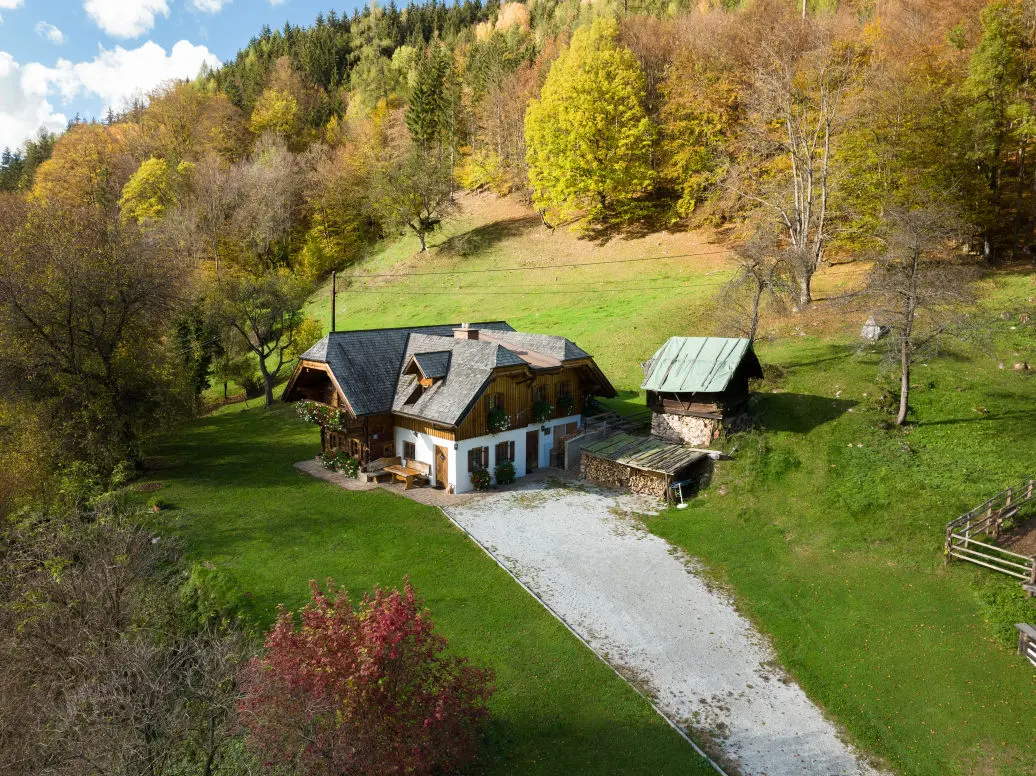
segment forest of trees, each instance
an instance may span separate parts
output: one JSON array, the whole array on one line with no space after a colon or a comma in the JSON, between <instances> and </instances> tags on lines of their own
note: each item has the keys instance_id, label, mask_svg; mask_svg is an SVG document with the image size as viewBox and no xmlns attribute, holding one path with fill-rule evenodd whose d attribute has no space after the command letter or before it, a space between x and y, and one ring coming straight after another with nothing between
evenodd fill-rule
<instances>
[{"instance_id":1,"label":"forest of trees","mask_svg":"<svg viewBox=\"0 0 1036 776\"><path fill-rule=\"evenodd\" d=\"M116 549L141 537L118 521L99 533L74 518L100 509L81 503L46 512L84 484L102 495L142 463L144 445L156 432L199 411L203 391L232 381L268 401L292 360L322 334L302 309L316 282L362 259L377 239L408 233L422 252L463 189L519 196L538 211L546 228L717 228L739 260L734 283L755 334L760 303L780 297L799 311L812 304L812 279L825 262L867 260L876 268L866 292L888 308L906 391L914 351L944 331L940 316L969 301L963 289L974 268L1030 257L1036 213L1036 160L1033 80L1036 9L1034 0L818 0L622 1L545 0L431 3L367 8L348 17L329 13L308 26L261 31L234 59L192 81L166 84L137 104L100 122L74 122L60 137L44 132L0 158L0 514L44 508L7 540L15 546L43 520L69 521L69 533ZM218 687L202 688L222 726L228 713ZM190 665L222 659L222 635ZM191 757L208 757L195 733Z\"/></svg>"}]
</instances>

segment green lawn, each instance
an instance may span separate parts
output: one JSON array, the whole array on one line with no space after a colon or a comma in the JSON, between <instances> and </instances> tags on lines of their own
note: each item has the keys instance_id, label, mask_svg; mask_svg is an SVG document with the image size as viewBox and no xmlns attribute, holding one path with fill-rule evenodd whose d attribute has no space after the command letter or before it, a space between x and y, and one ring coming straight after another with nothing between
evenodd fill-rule
<instances>
[{"instance_id":1,"label":"green lawn","mask_svg":"<svg viewBox=\"0 0 1036 776\"><path fill-rule=\"evenodd\" d=\"M881 430L882 417L872 406L879 355L857 353L855 334L866 315L821 304L810 314L767 322L758 349L763 363L784 368L777 392L760 394L755 409L767 432L733 439L735 460L719 464L713 484L685 509L648 520L648 528L702 559L711 573L730 587L743 609L774 642L782 662L857 743L906 776L1036 773L1036 671L994 639L975 592L1007 579L969 564L942 565L943 524L1036 468L1036 378L1010 369L1018 361L1036 362L1034 327L1017 321L1021 309L1033 314L1036 277L1031 270L993 276L982 284L986 316L999 322L982 349L951 347L913 374L916 423L904 431ZM333 575L354 589L395 582L409 571L458 649L496 667L501 677L489 770L550 771L658 772L660 761L685 769L686 756L636 700L433 512L382 496L354 496L299 478L284 464L313 454L317 437L275 414L232 413L196 423L169 446L171 497L185 507L182 529L194 553L229 567L253 593L257 608L301 601L306 578ZM719 257L676 257L715 249L701 235L659 234L595 244L560 230L552 234L512 204L470 197L427 255L415 255L416 240L388 241L352 271L367 273L522 267L667 255L664 261L549 270L359 281L338 299L338 327L353 328L504 318L522 329L567 335L592 352L630 407L639 401L640 365L668 336L717 333L713 296L730 270ZM821 294L836 292L856 278L851 267L821 272L816 287ZM315 296L308 314L329 320L326 288ZM431 562L446 553L449 565Z\"/></svg>"},{"instance_id":2,"label":"green lawn","mask_svg":"<svg viewBox=\"0 0 1036 776\"><path fill-rule=\"evenodd\" d=\"M298 423L290 407L280 406L269 412L261 408L223 413L196 421L162 443L155 452L162 467L155 478L167 484L160 494L173 508L160 514L161 525L182 538L191 557L210 561L230 574L249 601L252 614L268 623L280 603L296 608L307 598L307 581L332 577L358 596L375 585L398 586L408 574L455 651L496 672L498 689L492 701L492 719L482 757L474 772L481 774L703 774L711 772L693 750L632 690L437 511L383 491L351 493L296 472L292 463L312 456L320 444L314 427Z\"/></svg>"},{"instance_id":3,"label":"green lawn","mask_svg":"<svg viewBox=\"0 0 1036 776\"><path fill-rule=\"evenodd\" d=\"M1010 370L1011 361L1034 360L1033 331L1003 323L994 337L995 351L1009 364L1001 371L995 359L973 352L947 352L914 374L916 423L904 432L881 430L872 402L877 355L856 356L856 343L794 336L759 347L762 362L781 365L787 374L777 393L759 395L754 409L767 430L763 444L755 435L732 440L736 461L719 464L713 484L684 511L672 510L648 521L650 529L705 561L717 578L730 585L747 614L773 637L782 663L864 748L885 758L897 774L1036 774L1036 672L1010 649L994 643L975 596L975 585L1008 584L1007 578L963 562L945 568L941 552L944 523L1030 473L1036 465L1036 379ZM986 290L1005 309L1026 309L1033 278L1003 277Z\"/></svg>"}]
</instances>

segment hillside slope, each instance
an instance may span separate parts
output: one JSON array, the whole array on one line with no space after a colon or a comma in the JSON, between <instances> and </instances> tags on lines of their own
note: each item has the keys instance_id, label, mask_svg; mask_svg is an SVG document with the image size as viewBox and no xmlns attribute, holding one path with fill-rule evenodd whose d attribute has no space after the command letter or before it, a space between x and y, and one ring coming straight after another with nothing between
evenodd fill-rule
<instances>
[{"instance_id":1,"label":"hillside slope","mask_svg":"<svg viewBox=\"0 0 1036 776\"><path fill-rule=\"evenodd\" d=\"M479 194L460 194L457 213L431 241L428 253L419 254L417 240L412 235L382 242L370 257L341 274L338 281L337 326L340 330L476 320L505 319L519 329L568 336L593 354L619 390L636 391L641 383L640 366L669 335L717 332L712 300L733 273L734 263L716 234L706 231L682 231L586 238L566 228L546 229L532 209L513 199ZM822 271L816 285L821 295L843 287L859 274L855 268L838 268ZM327 328L330 320L329 283L316 292L307 312Z\"/></svg>"}]
</instances>

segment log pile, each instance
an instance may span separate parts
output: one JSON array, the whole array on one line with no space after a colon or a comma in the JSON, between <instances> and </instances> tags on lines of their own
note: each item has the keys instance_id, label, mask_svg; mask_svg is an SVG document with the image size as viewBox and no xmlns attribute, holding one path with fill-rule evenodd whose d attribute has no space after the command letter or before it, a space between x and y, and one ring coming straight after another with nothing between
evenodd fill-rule
<instances>
[{"instance_id":1,"label":"log pile","mask_svg":"<svg viewBox=\"0 0 1036 776\"><path fill-rule=\"evenodd\" d=\"M664 474L648 472L594 456L585 452L581 454L580 471L582 478L609 488L621 490L629 490L633 492L657 497L661 499L667 499L667 479Z\"/></svg>"}]
</instances>

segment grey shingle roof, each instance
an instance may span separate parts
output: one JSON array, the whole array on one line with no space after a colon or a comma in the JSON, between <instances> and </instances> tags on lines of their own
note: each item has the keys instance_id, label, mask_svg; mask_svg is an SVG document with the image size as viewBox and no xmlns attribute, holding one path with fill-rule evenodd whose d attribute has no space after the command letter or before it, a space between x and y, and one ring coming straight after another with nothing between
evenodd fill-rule
<instances>
[{"instance_id":1,"label":"grey shingle roof","mask_svg":"<svg viewBox=\"0 0 1036 776\"><path fill-rule=\"evenodd\" d=\"M461 339L453 336L459 324L356 331L333 332L303 354L302 359L327 363L355 414L360 416L393 412L445 425L455 425L461 422L490 381L494 368L527 365L536 368L551 368L563 361L590 357L587 353L564 337L515 332L506 322L472 323L469 328L481 330L478 339ZM418 377L408 366L412 358L424 377L436 379L430 387L421 388Z\"/></svg>"},{"instance_id":2,"label":"grey shingle roof","mask_svg":"<svg viewBox=\"0 0 1036 776\"><path fill-rule=\"evenodd\" d=\"M435 352L414 354L414 360L418 367L426 378L442 378L446 376L449 367L451 352L450 350L444 350Z\"/></svg>"},{"instance_id":3,"label":"grey shingle roof","mask_svg":"<svg viewBox=\"0 0 1036 776\"><path fill-rule=\"evenodd\" d=\"M485 388L497 367L519 365L524 363L519 357L494 342L479 340L469 340L422 334L415 334L410 337L407 356L413 355L419 359L424 355L449 350L451 354L448 374L428 388L421 390L416 376L407 373L399 376L393 412L425 419L435 423L454 425L460 422Z\"/></svg>"},{"instance_id":4,"label":"grey shingle roof","mask_svg":"<svg viewBox=\"0 0 1036 776\"><path fill-rule=\"evenodd\" d=\"M587 353L571 341L564 337L553 335L535 334L510 330L508 331L495 331L489 332L489 336L507 346L539 353L564 361L591 357Z\"/></svg>"},{"instance_id":5,"label":"grey shingle roof","mask_svg":"<svg viewBox=\"0 0 1036 776\"><path fill-rule=\"evenodd\" d=\"M396 388L411 334L427 334L452 339L453 331L459 324L335 332L329 334L302 355L302 359L327 363L356 416L386 413L391 411ZM472 324L473 328L510 331L511 327L503 321ZM444 350L442 346L433 350Z\"/></svg>"}]
</instances>

